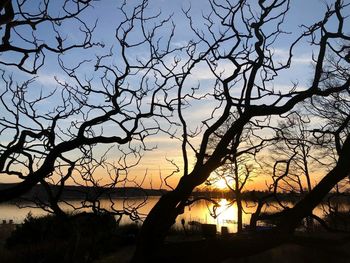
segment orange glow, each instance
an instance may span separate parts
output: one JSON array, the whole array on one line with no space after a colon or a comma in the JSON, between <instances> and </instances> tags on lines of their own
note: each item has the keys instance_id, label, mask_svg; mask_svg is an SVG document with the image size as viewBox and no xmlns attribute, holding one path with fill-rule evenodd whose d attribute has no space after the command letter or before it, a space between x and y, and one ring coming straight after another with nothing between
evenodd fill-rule
<instances>
[{"instance_id":1,"label":"orange glow","mask_svg":"<svg viewBox=\"0 0 350 263\"><path fill-rule=\"evenodd\" d=\"M226 182L223 178L220 178L219 180L214 183L214 187L221 190L226 190L228 188Z\"/></svg>"}]
</instances>

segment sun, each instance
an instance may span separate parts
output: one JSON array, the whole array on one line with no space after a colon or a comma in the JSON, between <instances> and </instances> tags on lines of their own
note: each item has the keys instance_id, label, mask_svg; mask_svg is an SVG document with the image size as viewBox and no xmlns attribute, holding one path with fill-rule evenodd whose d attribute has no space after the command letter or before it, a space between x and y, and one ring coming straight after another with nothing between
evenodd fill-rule
<instances>
[{"instance_id":1,"label":"sun","mask_svg":"<svg viewBox=\"0 0 350 263\"><path fill-rule=\"evenodd\" d=\"M219 189L222 190L226 189L228 188L226 182L223 178L220 178L219 180L215 182L214 186Z\"/></svg>"}]
</instances>

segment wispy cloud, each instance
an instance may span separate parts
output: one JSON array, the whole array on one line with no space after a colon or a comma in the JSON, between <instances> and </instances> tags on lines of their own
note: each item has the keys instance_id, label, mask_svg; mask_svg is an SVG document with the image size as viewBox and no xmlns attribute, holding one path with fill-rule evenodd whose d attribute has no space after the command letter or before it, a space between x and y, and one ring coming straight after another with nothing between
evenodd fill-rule
<instances>
[{"instance_id":1,"label":"wispy cloud","mask_svg":"<svg viewBox=\"0 0 350 263\"><path fill-rule=\"evenodd\" d=\"M308 65L312 62L311 55L307 53L300 53L302 54L294 55L293 55L292 59L292 63L295 64L304 65ZM285 49L280 49L278 48L274 50L274 58L279 62L283 63L287 62L287 61L289 57L289 50Z\"/></svg>"},{"instance_id":2,"label":"wispy cloud","mask_svg":"<svg viewBox=\"0 0 350 263\"><path fill-rule=\"evenodd\" d=\"M43 72L36 79L38 83L44 86L47 86L54 87L58 86L56 79L63 82L69 82L69 77L65 75L58 73Z\"/></svg>"}]
</instances>

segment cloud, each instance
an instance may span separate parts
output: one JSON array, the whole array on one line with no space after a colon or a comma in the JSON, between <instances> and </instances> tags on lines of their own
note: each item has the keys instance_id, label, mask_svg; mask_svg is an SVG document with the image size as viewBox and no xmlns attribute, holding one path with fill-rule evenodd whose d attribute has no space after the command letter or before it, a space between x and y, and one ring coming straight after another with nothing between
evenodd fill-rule
<instances>
[{"instance_id":1,"label":"cloud","mask_svg":"<svg viewBox=\"0 0 350 263\"><path fill-rule=\"evenodd\" d=\"M65 75L59 73L53 72L44 72L39 75L38 75L37 79L36 79L38 83L42 85L51 87L55 87L59 86L56 80L56 79L62 82L69 82L69 77Z\"/></svg>"},{"instance_id":2,"label":"cloud","mask_svg":"<svg viewBox=\"0 0 350 263\"><path fill-rule=\"evenodd\" d=\"M209 66L205 63L204 62L196 65L196 67L191 72L191 77L195 79L196 80L207 80L216 79L216 77L213 73ZM215 73L220 76L224 79L230 76L233 72L235 68L233 64L230 61L226 60L220 60L217 62L217 66L215 70Z\"/></svg>"},{"instance_id":3,"label":"cloud","mask_svg":"<svg viewBox=\"0 0 350 263\"><path fill-rule=\"evenodd\" d=\"M308 65L313 62L312 61L310 54L306 53L300 53L302 54L295 55L293 54L292 60L292 64L304 65ZM278 49L274 49L274 57L278 62L282 63L286 63L289 57L289 50L285 49L281 49L277 48Z\"/></svg>"}]
</instances>

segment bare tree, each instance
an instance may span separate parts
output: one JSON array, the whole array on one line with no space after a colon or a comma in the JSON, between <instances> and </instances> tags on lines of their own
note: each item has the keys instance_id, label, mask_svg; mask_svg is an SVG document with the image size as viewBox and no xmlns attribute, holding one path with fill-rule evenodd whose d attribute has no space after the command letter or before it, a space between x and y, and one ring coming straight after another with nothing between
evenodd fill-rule
<instances>
[{"instance_id":1,"label":"bare tree","mask_svg":"<svg viewBox=\"0 0 350 263\"><path fill-rule=\"evenodd\" d=\"M5 88L0 97L2 111L5 115L0 121L1 136L6 139L0 145L0 173L4 175L18 178L20 182L13 187L0 191L0 201L6 201L21 195L43 180L54 179L56 169L62 171L55 182L64 184L66 176L72 179L70 172L77 164L87 168L80 174L92 183L97 181L89 176L94 168L90 166L92 148L95 152L99 145L118 144L121 156L136 153L136 157L148 150L145 138L161 131L181 141L182 162L179 166L182 174L176 187L160 199L148 215L142 227L135 255L135 261L149 261L155 256L169 229L178 215L182 213L194 188L205 182L213 171L230 161L236 160L247 145L243 140L245 127L251 126L252 133L249 137L252 147L257 147L267 141L273 140L274 122L293 111L297 105L305 101L325 98L348 92L350 81L348 72L350 36L344 32L348 5L340 0L326 6L324 16L310 25L302 25L300 34L290 42L284 60L277 57L278 42L286 36L283 26L290 9L290 0L258 1L254 3L245 0L229 1L209 1L210 13L203 13L201 26L196 28L196 20L192 18L190 9L184 9L183 13L194 38L183 44L173 43L176 27L171 15L162 19L162 13L148 15L148 1L144 0L130 11L125 0L121 8L123 20L116 30L117 48L96 57L95 61L83 60L74 65L65 63L63 58L59 56L59 64L69 79L57 78L57 89L33 95L28 92L35 83L35 78L18 84L3 71L2 82ZM312 210L337 183L349 175L350 167L347 157L350 153L350 139L347 133L348 117L330 132L325 125L317 132L334 141L336 146L335 162L323 179L294 207L279 214L281 218L280 232L291 233L303 218L311 214ZM305 87L293 82L287 87L278 87L278 79L282 74L292 72L298 45L307 45L313 65L310 82ZM37 42L35 36L26 40L35 47L18 53L21 57L14 65L25 71L24 63L28 55L34 55L35 66L26 71L34 73L42 63L35 56L45 50L59 53L65 48L63 35L58 34L54 49ZM5 1L2 7L5 28L16 33L12 22L15 11L13 2ZM212 149L209 142L233 114L235 118ZM193 108L201 105L205 107L204 119L196 122L192 119ZM73 1L76 15L91 1ZM56 102L49 111L43 111L39 104L52 100ZM211 76L211 82L202 81L194 84L193 79L207 74ZM14 48L4 30L5 48ZM118 62L113 61L113 50L119 52ZM48 16L44 5L43 12L39 11L39 18ZM91 30L83 30L88 38L88 44ZM143 51L142 56L136 56L138 49ZM23 7L18 1L18 11ZM52 204L58 199L53 195Z\"/></svg>"},{"instance_id":2,"label":"bare tree","mask_svg":"<svg viewBox=\"0 0 350 263\"><path fill-rule=\"evenodd\" d=\"M0 46L1 58L0 65L7 66L13 66L23 71L34 75L44 64L47 53L51 53L62 54L70 50L78 48L89 48L100 43L92 43L92 35L95 25L90 26L80 18L81 14L90 7L94 0L80 1L37 1L35 2L26 0L22 1L16 0L5 0L0 2L0 33L1 39ZM70 29L74 31L79 41L75 43L68 36L66 32L67 24Z\"/></svg>"},{"instance_id":3,"label":"bare tree","mask_svg":"<svg viewBox=\"0 0 350 263\"><path fill-rule=\"evenodd\" d=\"M311 152L312 150L311 131L307 131L307 126L310 121L306 116L304 117L297 113L286 116L286 120L279 123L277 131L277 136L280 140L271 151L275 160L287 160L291 159L289 166L288 174L280 178L277 173L279 168L277 164L274 167L274 175L275 189L280 188L284 191L294 191L303 193L305 188L308 193L312 188L310 171L312 160ZM283 186L276 181L285 181L285 185Z\"/></svg>"},{"instance_id":4,"label":"bare tree","mask_svg":"<svg viewBox=\"0 0 350 263\"><path fill-rule=\"evenodd\" d=\"M247 182L252 179L254 170L256 170L259 165L256 159L256 155L262 148L266 147L270 140L262 140L257 144L253 144L256 142L255 137L250 125L248 124L242 132L240 144L236 154L227 157L226 163L215 170L208 180L209 184L212 184L219 180L224 180L227 188L229 189L232 194L232 199L228 205L228 206L236 204L237 206L237 232L241 232L243 229L243 214L242 193L245 188ZM236 118L231 117L215 132L215 136L210 138L209 147L215 150L217 144L233 123Z\"/></svg>"},{"instance_id":5,"label":"bare tree","mask_svg":"<svg viewBox=\"0 0 350 263\"><path fill-rule=\"evenodd\" d=\"M233 199L231 200L229 205L232 205L236 203L237 207L237 233L241 232L243 229L243 222L242 220L243 216L242 193L246 184L249 178L251 180L250 176L251 176L252 169L251 165L247 165L248 161L244 159L240 159L236 158L230 163L223 165L215 174L225 181L227 187L233 194Z\"/></svg>"},{"instance_id":6,"label":"bare tree","mask_svg":"<svg viewBox=\"0 0 350 263\"><path fill-rule=\"evenodd\" d=\"M189 10L184 11L197 40L191 42L194 46L181 76L177 78L177 103L176 107L182 127L182 137L183 175L175 189L163 196L150 212L143 224L134 260L144 260L157 254L149 252L155 251L164 239L167 231L174 222L177 216L184 211L184 207L193 189L204 182L213 171L225 163L228 155L235 156L240 143L240 138L245 127L249 122L257 123L273 121L273 116L277 117L290 111L299 103L314 97L326 97L349 89L350 80L348 75L333 85L324 85L325 62L329 53L338 58L341 63L347 63L346 57L341 53L344 42L348 43L350 38L344 31L344 22L346 18L343 9L348 6L341 1L337 1L327 7L324 15L319 21L309 26L303 26L304 31L290 44L286 61L278 64L274 54L274 43L284 36L282 27L290 6L289 1L275 1L270 2L260 1L255 5L243 1L219 3L215 1L210 2L212 10L208 15L203 15L206 28L196 29ZM211 102L214 108L208 119L203 121L201 128L199 150L192 146L191 141L192 133L190 123L186 121L185 113L189 98L196 99L193 93L186 93L186 82L192 72L203 62L215 77L215 84L212 91L206 94L218 103ZM283 232L293 231L302 218L310 214L312 210L333 187L340 180L348 175L350 167L346 161L350 148L350 138L342 140L339 149L337 163L331 170L304 198L285 214L279 229ZM309 40L314 49L313 61L314 67L309 87L303 88L294 83L288 90L279 90L273 86L274 81L283 71L287 71L293 64L294 49L297 44L302 44L305 39ZM210 139L227 119L233 111L239 115L207 158ZM191 170L188 164L190 150L197 160ZM224 68L231 68L225 75L219 65L224 61L230 65ZM333 30L327 27L330 20L337 23Z\"/></svg>"},{"instance_id":7,"label":"bare tree","mask_svg":"<svg viewBox=\"0 0 350 263\"><path fill-rule=\"evenodd\" d=\"M167 118L172 115L172 110L168 105L167 98L164 93L172 67L168 68L162 63L182 49L169 44L173 36L174 27L168 16L161 20L161 14L147 16L144 11L148 5L147 1L143 1L130 11L126 7L126 2L121 5L120 12L123 18L116 30L116 49L120 55L117 63L113 63L113 53L111 48L107 46L104 55L97 55L95 59L76 61L74 65L66 63L63 56L59 56L59 65L67 77L56 77L56 88L41 89L35 77L23 82L17 81L3 70L1 77L3 88L0 97L2 116L0 123L0 129L2 140L0 147L0 170L1 176L17 180L15 185L0 191L0 202L7 201L18 197L27 192L40 182L45 188L48 195L48 203L37 200L40 206L58 214L64 214L58 203L62 201L60 196L66 184L76 183L94 187L101 190L93 198L88 197L83 205L89 206L94 210L103 210L99 205L99 197L103 195L102 191L113 189L117 186L134 185L139 188L146 175L133 179L128 176L131 168L137 165L143 154L153 148L146 145L146 138L159 132L159 122L163 120L167 123ZM137 210L144 202L135 205L124 202L123 208L117 208L110 197L112 211L116 213L129 215L132 219L138 218ZM91 1L66 1L64 6L73 4L77 5L78 13L82 11L81 5L88 5ZM147 49L150 53L140 58L134 58L134 52L141 49ZM107 144L116 145L106 156L99 146ZM48 2L44 1L43 11L38 17L50 18L45 8L49 8ZM162 25L169 25L171 29L166 38L160 30ZM144 29L136 40L132 35L135 26ZM52 191L52 185L59 185L58 192ZM40 54L48 45L38 46ZM97 175L103 169L106 176ZM66 49L61 46L58 51L62 52ZM16 65L22 70L23 63ZM60 23L54 20L47 23ZM37 63L33 71L38 70ZM10 22L9 29L14 28ZM88 37L92 31L87 31Z\"/></svg>"}]
</instances>

